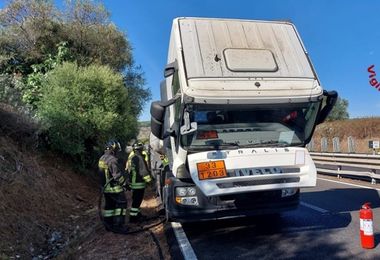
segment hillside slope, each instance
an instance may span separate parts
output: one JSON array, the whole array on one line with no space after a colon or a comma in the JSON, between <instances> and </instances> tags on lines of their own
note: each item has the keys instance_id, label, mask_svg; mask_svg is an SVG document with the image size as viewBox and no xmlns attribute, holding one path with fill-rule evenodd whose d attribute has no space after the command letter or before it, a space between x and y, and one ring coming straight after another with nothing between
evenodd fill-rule
<instances>
[{"instance_id":1,"label":"hillside slope","mask_svg":"<svg viewBox=\"0 0 380 260\"><path fill-rule=\"evenodd\" d=\"M318 126L313 136L314 142L314 146L316 151L321 151L321 138L326 137L328 142L328 151L331 152L333 151L332 139L335 137L339 137L341 152L348 152L348 137L352 137L355 142L355 153L372 153L372 149L369 149L368 144L370 140L380 140L380 118L359 118L357 119L340 120L338 121L326 122Z\"/></svg>"},{"instance_id":2,"label":"hillside slope","mask_svg":"<svg viewBox=\"0 0 380 260\"><path fill-rule=\"evenodd\" d=\"M0 257L11 256L25 258L36 256L51 257L55 255L78 234L83 224L87 222L88 215L95 211L96 189L94 189L94 181L73 171L70 163L51 154L44 154L36 150L37 139L36 134L37 126L13 112L3 105L0 109L1 122L0 127L0 229Z\"/></svg>"},{"instance_id":3,"label":"hillside slope","mask_svg":"<svg viewBox=\"0 0 380 260\"><path fill-rule=\"evenodd\" d=\"M97 175L93 173L86 176L74 170L73 162L55 154L37 149L39 142L44 142L38 135L38 126L29 120L20 116L10 108L0 103L0 231L0 259L50 259L54 258L63 259L155 259L160 258L170 259L162 224L148 231L141 232L126 236L106 232L99 220L98 213L99 187L97 182L92 178ZM157 215L155 210L156 206L153 189L148 189L142 207L143 214L153 217ZM137 224L128 224L131 230L137 230L142 227ZM131 203L131 195L128 191L127 195L130 207ZM151 222L156 224L159 219L154 218Z\"/></svg>"}]
</instances>

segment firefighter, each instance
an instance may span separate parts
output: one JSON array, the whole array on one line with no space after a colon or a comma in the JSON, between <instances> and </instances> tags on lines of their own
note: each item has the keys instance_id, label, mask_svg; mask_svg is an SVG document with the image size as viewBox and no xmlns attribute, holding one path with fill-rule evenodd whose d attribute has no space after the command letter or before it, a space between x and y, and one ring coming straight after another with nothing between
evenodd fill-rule
<instances>
[{"instance_id":1,"label":"firefighter","mask_svg":"<svg viewBox=\"0 0 380 260\"><path fill-rule=\"evenodd\" d=\"M126 167L125 168L126 172L129 172L131 167L130 163L131 161L130 159L135 155L134 150L132 150L128 156L128 159L126 163ZM142 154L149 168L149 154L144 150L142 150Z\"/></svg>"},{"instance_id":2,"label":"firefighter","mask_svg":"<svg viewBox=\"0 0 380 260\"><path fill-rule=\"evenodd\" d=\"M148 168L143 151L144 146L141 142L137 142L132 145L133 151L133 155L129 156L127 164L131 165L130 166L129 173L129 179L130 187L132 191L132 205L130 211L130 222L135 223L144 218L140 212L140 206L143 200L146 184L152 181Z\"/></svg>"},{"instance_id":3,"label":"firefighter","mask_svg":"<svg viewBox=\"0 0 380 260\"><path fill-rule=\"evenodd\" d=\"M98 163L101 183L104 188L103 192L105 199L105 204L103 212L103 216L105 228L109 231L112 231L118 233L127 231L127 229L124 225L127 205L127 201L123 187L126 181L126 175L120 170L116 154L122 150L119 142L115 140L111 140L106 143L105 150Z\"/></svg>"}]
</instances>

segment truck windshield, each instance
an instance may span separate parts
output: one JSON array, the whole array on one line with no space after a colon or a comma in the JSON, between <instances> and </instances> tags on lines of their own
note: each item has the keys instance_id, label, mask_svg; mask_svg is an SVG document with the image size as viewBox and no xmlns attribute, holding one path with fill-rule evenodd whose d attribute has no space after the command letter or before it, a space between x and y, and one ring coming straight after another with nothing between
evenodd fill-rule
<instances>
[{"instance_id":1,"label":"truck windshield","mask_svg":"<svg viewBox=\"0 0 380 260\"><path fill-rule=\"evenodd\" d=\"M189 113L191 122L197 122L197 131L186 135L181 135L181 145L186 149L206 149L215 148L217 149L247 147L265 147L288 146L295 146L304 145L306 140L311 136L314 127L321 102L315 102L290 104L252 105L216 105L194 104L187 105L186 109Z\"/></svg>"}]
</instances>

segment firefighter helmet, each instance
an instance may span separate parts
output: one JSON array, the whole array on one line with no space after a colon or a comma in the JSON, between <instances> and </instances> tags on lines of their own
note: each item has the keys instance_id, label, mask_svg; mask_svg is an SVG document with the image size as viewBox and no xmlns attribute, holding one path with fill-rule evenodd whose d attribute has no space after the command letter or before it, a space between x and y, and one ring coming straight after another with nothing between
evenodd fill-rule
<instances>
[{"instance_id":1,"label":"firefighter helmet","mask_svg":"<svg viewBox=\"0 0 380 260\"><path fill-rule=\"evenodd\" d=\"M121 146L119 142L115 140L111 140L107 142L106 145L106 150L108 150L120 152L121 150Z\"/></svg>"},{"instance_id":2,"label":"firefighter helmet","mask_svg":"<svg viewBox=\"0 0 380 260\"><path fill-rule=\"evenodd\" d=\"M132 147L134 151L139 150L141 151L141 149L142 151L144 146L143 143L138 141L134 143Z\"/></svg>"}]
</instances>

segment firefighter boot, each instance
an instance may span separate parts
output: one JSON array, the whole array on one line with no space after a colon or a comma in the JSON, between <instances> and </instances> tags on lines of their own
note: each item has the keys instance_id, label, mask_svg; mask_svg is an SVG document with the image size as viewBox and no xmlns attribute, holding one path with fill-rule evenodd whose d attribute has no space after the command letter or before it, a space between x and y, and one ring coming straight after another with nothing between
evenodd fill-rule
<instances>
[{"instance_id":1,"label":"firefighter boot","mask_svg":"<svg viewBox=\"0 0 380 260\"><path fill-rule=\"evenodd\" d=\"M106 230L109 231L112 229L113 225L113 218L115 217L111 216L113 217L104 217L104 221L103 223Z\"/></svg>"},{"instance_id":2,"label":"firefighter boot","mask_svg":"<svg viewBox=\"0 0 380 260\"><path fill-rule=\"evenodd\" d=\"M125 216L123 215L119 215L121 216L114 216L113 221L113 226L112 231L116 233L126 233L128 230L126 226L124 225L125 221Z\"/></svg>"}]
</instances>

